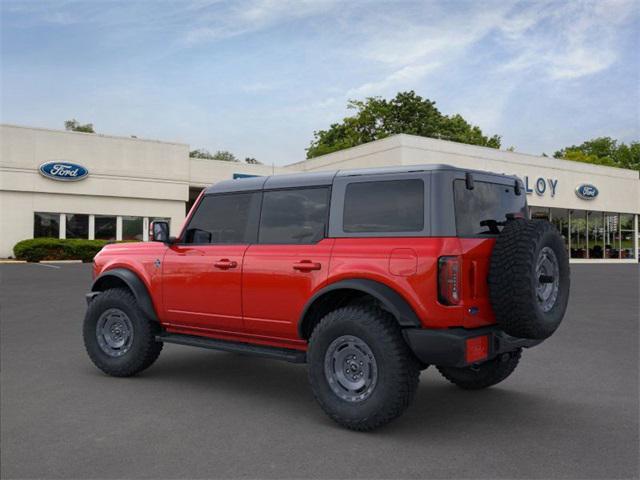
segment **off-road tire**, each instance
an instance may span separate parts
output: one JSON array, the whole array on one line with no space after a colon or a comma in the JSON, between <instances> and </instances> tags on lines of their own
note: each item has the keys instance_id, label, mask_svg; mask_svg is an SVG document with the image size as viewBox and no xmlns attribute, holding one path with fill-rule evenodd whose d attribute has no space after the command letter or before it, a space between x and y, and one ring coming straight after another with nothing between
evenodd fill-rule
<instances>
[{"instance_id":1,"label":"off-road tire","mask_svg":"<svg viewBox=\"0 0 640 480\"><path fill-rule=\"evenodd\" d=\"M488 281L491 303L498 325L508 334L515 337L534 339L544 339L550 336L558 327L565 313L569 297L570 277L568 255L561 235L552 224L544 220L513 219L507 222L497 239L491 257ZM542 306L537 289L540 285L537 273L537 262L545 252L552 253L557 264L558 282L555 299L545 307Z\"/></svg>"},{"instance_id":2,"label":"off-road tire","mask_svg":"<svg viewBox=\"0 0 640 480\"><path fill-rule=\"evenodd\" d=\"M132 293L126 289L116 288L106 290L92 300L88 306L83 325L83 335L85 348L94 365L106 374L117 377L126 377L134 375L144 370L153 364L158 357L164 344L155 340L155 336L160 330L159 324L148 319L140 310ZM131 344L127 352L118 357L111 356L104 352L100 346L97 338L96 327L102 313L110 309L117 309L125 313L129 319L133 328L133 334Z\"/></svg>"},{"instance_id":3,"label":"off-road tire","mask_svg":"<svg viewBox=\"0 0 640 480\"><path fill-rule=\"evenodd\" d=\"M514 371L518 364L521 357L521 349L511 352L502 354L493 359L476 366L465 367L461 368L449 367L437 367L438 370L447 380L461 388L471 390L483 389L497 384L503 381Z\"/></svg>"},{"instance_id":4,"label":"off-road tire","mask_svg":"<svg viewBox=\"0 0 640 480\"><path fill-rule=\"evenodd\" d=\"M372 305L360 305L347 306L333 311L326 315L315 328L311 336L307 353L309 379L314 396L324 411L337 423L347 428L358 431L368 431L384 425L402 414L414 398L418 386L420 369L419 364L406 344L397 323L392 315ZM354 336L365 342L373 354L377 367L377 383L368 397L359 401L348 401L341 398L330 387L325 370L325 358L332 342L345 335Z\"/></svg>"}]
</instances>

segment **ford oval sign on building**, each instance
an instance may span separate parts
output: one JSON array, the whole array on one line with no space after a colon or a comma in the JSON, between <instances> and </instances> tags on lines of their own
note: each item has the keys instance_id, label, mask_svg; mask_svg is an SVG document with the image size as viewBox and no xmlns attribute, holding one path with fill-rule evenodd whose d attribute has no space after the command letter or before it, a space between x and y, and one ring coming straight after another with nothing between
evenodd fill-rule
<instances>
[{"instance_id":1,"label":"ford oval sign on building","mask_svg":"<svg viewBox=\"0 0 640 480\"><path fill-rule=\"evenodd\" d=\"M51 161L40 165L39 170L42 175L53 180L64 181L78 181L83 179L88 176L88 170L83 166L71 162L61 161Z\"/></svg>"},{"instance_id":2,"label":"ford oval sign on building","mask_svg":"<svg viewBox=\"0 0 640 480\"><path fill-rule=\"evenodd\" d=\"M596 198L599 192L596 187L590 184L580 184L576 189L576 195L580 198L586 200L592 200Z\"/></svg>"}]
</instances>

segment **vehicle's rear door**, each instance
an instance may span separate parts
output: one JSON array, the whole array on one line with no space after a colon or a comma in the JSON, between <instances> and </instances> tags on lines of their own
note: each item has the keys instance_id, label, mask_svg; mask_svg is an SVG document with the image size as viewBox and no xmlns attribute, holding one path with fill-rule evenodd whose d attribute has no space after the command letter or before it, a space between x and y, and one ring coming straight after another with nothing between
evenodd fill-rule
<instances>
[{"instance_id":1,"label":"vehicle's rear door","mask_svg":"<svg viewBox=\"0 0 640 480\"><path fill-rule=\"evenodd\" d=\"M297 339L297 325L301 311L315 289L326 281L333 240L326 238L328 220L330 189L327 185L264 191L258 243L249 247L245 254L243 270L243 301L244 323L248 331L256 335L293 340Z\"/></svg>"},{"instance_id":2,"label":"vehicle's rear door","mask_svg":"<svg viewBox=\"0 0 640 480\"><path fill-rule=\"evenodd\" d=\"M255 192L240 192L204 196L191 217L180 241L170 247L164 257L163 274L163 291L165 318L169 324L192 329L196 332L204 330L242 331L242 266L244 254L250 243L256 242L261 193Z\"/></svg>"}]
</instances>

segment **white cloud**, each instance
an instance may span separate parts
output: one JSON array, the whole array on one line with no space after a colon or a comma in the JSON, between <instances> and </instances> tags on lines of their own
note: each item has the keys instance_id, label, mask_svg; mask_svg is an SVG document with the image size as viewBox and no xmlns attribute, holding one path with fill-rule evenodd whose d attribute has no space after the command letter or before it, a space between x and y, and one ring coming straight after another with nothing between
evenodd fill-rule
<instances>
[{"instance_id":1,"label":"white cloud","mask_svg":"<svg viewBox=\"0 0 640 480\"><path fill-rule=\"evenodd\" d=\"M392 90L396 91L402 89L411 88L429 72L438 67L438 63L410 65L401 68L393 72L381 80L365 83L355 88L351 89L347 92L347 97L355 97L372 96L384 94Z\"/></svg>"},{"instance_id":2,"label":"white cloud","mask_svg":"<svg viewBox=\"0 0 640 480\"><path fill-rule=\"evenodd\" d=\"M506 70L521 73L537 73L553 80L565 80L574 79L601 72L615 63L618 57L618 28L636 15L638 4L631 0L595 1L544 4L540 5L533 3L529 7L507 19L506 24L501 28L505 48L517 53L502 67Z\"/></svg>"},{"instance_id":3,"label":"white cloud","mask_svg":"<svg viewBox=\"0 0 640 480\"><path fill-rule=\"evenodd\" d=\"M237 36L261 30L289 20L300 19L327 13L336 7L338 0L252 0L232 3L230 7L217 10L214 14L209 13L200 17L186 32L183 39L187 45L193 45L199 43Z\"/></svg>"}]
</instances>

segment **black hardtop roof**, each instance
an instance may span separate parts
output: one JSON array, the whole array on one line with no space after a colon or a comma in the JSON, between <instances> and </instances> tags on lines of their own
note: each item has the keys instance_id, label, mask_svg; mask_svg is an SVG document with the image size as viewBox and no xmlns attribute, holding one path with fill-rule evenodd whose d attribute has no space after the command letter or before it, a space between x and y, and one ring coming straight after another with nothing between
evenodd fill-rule
<instances>
[{"instance_id":1,"label":"black hardtop roof","mask_svg":"<svg viewBox=\"0 0 640 480\"><path fill-rule=\"evenodd\" d=\"M352 169L284 174L268 176L260 176L221 181L206 188L205 194L210 194L234 192L303 187L326 186L332 185L335 177L360 176L372 176L386 174L432 171L456 171L515 178L514 176L478 170L466 169L444 164L426 164L422 165L412 165L372 168Z\"/></svg>"}]
</instances>

